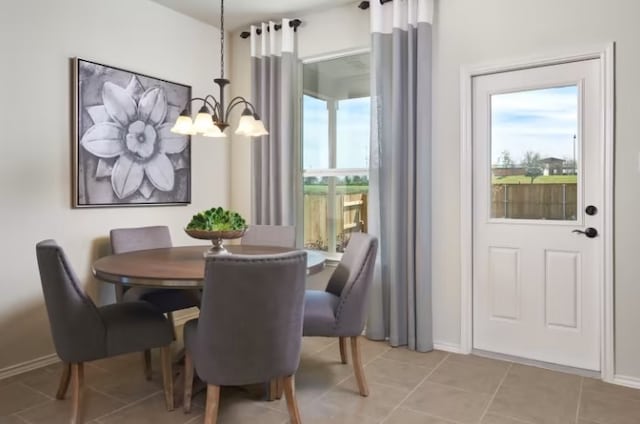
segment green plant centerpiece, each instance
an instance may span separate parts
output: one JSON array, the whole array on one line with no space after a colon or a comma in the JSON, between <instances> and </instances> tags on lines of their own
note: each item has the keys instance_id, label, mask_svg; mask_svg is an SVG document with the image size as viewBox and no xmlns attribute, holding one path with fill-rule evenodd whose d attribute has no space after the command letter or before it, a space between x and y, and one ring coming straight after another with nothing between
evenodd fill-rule
<instances>
[{"instance_id":1,"label":"green plant centerpiece","mask_svg":"<svg viewBox=\"0 0 640 424\"><path fill-rule=\"evenodd\" d=\"M200 212L193 216L191 220L185 229L185 232L192 237L198 239L211 240L213 246L209 251L205 252L205 256L212 254L221 254L228 253L223 244L223 240L228 239L234 239L242 237L247 229L247 225L245 220L241 215L236 212L218 207Z\"/></svg>"}]
</instances>

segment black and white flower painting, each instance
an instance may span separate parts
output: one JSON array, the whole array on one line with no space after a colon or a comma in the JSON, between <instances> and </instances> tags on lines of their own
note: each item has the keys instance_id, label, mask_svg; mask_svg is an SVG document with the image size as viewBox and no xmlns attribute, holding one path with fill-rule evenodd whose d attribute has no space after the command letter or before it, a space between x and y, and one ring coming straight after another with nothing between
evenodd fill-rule
<instances>
[{"instance_id":1,"label":"black and white flower painting","mask_svg":"<svg viewBox=\"0 0 640 424\"><path fill-rule=\"evenodd\" d=\"M171 129L176 119L191 97L191 87L75 58L75 98L76 126L75 154L76 164L75 180L76 207L95 206L150 205L165 204L190 204L191 181L190 160L190 137L172 133Z\"/></svg>"}]
</instances>

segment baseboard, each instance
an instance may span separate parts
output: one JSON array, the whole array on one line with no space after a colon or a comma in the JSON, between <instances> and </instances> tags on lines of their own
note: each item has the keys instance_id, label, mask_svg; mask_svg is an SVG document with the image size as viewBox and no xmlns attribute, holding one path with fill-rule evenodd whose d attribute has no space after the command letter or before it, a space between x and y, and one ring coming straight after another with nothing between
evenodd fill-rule
<instances>
[{"instance_id":1,"label":"baseboard","mask_svg":"<svg viewBox=\"0 0 640 424\"><path fill-rule=\"evenodd\" d=\"M614 377L612 381L613 384L615 384L632 388L639 389L640 389L640 378L636 377L625 376L619 375L614 375Z\"/></svg>"},{"instance_id":2,"label":"baseboard","mask_svg":"<svg viewBox=\"0 0 640 424\"><path fill-rule=\"evenodd\" d=\"M460 354L463 353L461 349L460 345L446 342L436 342L438 341L434 342L434 349L447 352Z\"/></svg>"},{"instance_id":3,"label":"baseboard","mask_svg":"<svg viewBox=\"0 0 640 424\"><path fill-rule=\"evenodd\" d=\"M1 369L0 370L0 380L24 373L53 364L60 361L56 353L44 356L32 360L17 364ZM175 318L174 322L176 326L184 325L186 322L199 316L199 311L195 311L192 313L186 313Z\"/></svg>"},{"instance_id":4,"label":"baseboard","mask_svg":"<svg viewBox=\"0 0 640 424\"><path fill-rule=\"evenodd\" d=\"M0 380L8 378L17 375L40 368L56 363L60 361L56 354L51 354L45 356L21 363L4 368L0 370Z\"/></svg>"}]
</instances>

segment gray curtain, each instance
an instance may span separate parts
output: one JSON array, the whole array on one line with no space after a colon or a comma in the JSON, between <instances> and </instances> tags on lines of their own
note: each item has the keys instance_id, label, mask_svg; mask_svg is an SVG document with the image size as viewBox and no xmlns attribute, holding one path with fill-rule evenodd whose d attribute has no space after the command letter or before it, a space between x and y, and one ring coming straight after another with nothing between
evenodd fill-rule
<instances>
[{"instance_id":1,"label":"gray curtain","mask_svg":"<svg viewBox=\"0 0 640 424\"><path fill-rule=\"evenodd\" d=\"M431 291L431 141L432 9L432 0L395 0L390 3L371 2L372 30L372 123L370 185L370 229L380 237L380 250L371 300L366 336L378 340L388 338L392 346L408 345L411 350L428 351L433 349Z\"/></svg>"},{"instance_id":2,"label":"gray curtain","mask_svg":"<svg viewBox=\"0 0 640 424\"><path fill-rule=\"evenodd\" d=\"M252 139L252 220L254 224L277 225L295 225L295 213L294 144L294 111L296 96L297 57L295 51L295 31L289 25L289 20L284 19L280 30L276 31L274 22L263 23L261 27L261 36L257 34L258 27L251 26L252 66L252 100L270 135Z\"/></svg>"}]
</instances>

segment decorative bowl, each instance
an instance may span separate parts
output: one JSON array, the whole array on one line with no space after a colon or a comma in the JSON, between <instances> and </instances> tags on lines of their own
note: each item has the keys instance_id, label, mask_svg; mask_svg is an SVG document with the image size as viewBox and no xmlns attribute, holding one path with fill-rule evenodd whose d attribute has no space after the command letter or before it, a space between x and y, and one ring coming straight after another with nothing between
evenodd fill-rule
<instances>
[{"instance_id":1,"label":"decorative bowl","mask_svg":"<svg viewBox=\"0 0 640 424\"><path fill-rule=\"evenodd\" d=\"M246 228L241 230L213 231L205 230L189 229L185 228L185 232L190 236L197 239L208 240L212 241L213 247L206 252L205 251L205 256L211 255L224 254L228 253L228 252L223 245L223 240L234 239L240 238L246 233Z\"/></svg>"}]
</instances>

